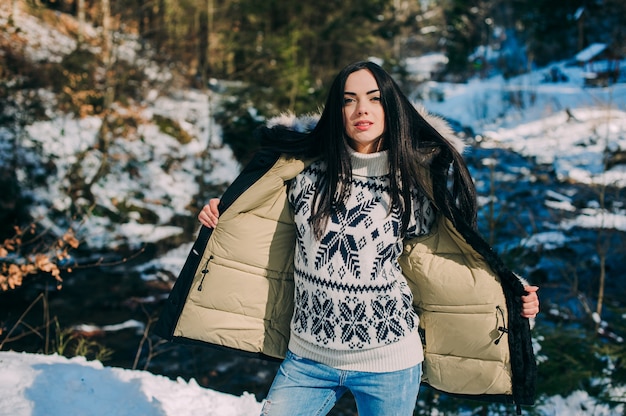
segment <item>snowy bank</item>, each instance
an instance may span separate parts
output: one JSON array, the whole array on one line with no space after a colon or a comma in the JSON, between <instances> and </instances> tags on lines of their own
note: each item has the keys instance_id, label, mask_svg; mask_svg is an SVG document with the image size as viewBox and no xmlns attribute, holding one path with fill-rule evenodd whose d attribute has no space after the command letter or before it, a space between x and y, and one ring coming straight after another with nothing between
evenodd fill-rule
<instances>
[{"instance_id":1,"label":"snowy bank","mask_svg":"<svg viewBox=\"0 0 626 416\"><path fill-rule=\"evenodd\" d=\"M137 371L103 366L99 361L88 361L83 357L67 358L57 355L43 355L2 351L0 358L0 416L64 416L68 415L114 416L190 416L194 415L213 416L247 416L260 414L261 405L252 394L245 393L240 397L218 392L201 387L193 379L187 382L180 378L176 381L144 371Z\"/></svg>"},{"instance_id":2,"label":"snowy bank","mask_svg":"<svg viewBox=\"0 0 626 416\"><path fill-rule=\"evenodd\" d=\"M260 414L261 405L251 393L245 393L239 397L200 387L193 379L187 382L180 378L176 381L144 371L107 367L98 361L87 361L84 357L67 358L57 355L45 355L14 352L0 352L0 416L63 416L70 415L109 416L255 416ZM567 397L551 396L533 408L534 415L603 416L623 415L624 405L613 408L599 403L586 392L577 390ZM459 411L458 416L469 416L473 411Z\"/></svg>"}]
</instances>

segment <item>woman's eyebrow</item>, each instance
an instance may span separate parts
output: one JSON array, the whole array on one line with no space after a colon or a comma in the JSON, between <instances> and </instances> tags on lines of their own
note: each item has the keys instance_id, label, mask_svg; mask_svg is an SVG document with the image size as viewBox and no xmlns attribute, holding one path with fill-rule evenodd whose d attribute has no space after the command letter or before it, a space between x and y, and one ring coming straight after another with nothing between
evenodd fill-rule
<instances>
[{"instance_id":1,"label":"woman's eyebrow","mask_svg":"<svg viewBox=\"0 0 626 416\"><path fill-rule=\"evenodd\" d=\"M374 93L379 92L379 89L376 89L366 92L366 96L367 95ZM344 95L347 95L356 96L357 94L353 92L346 91L345 90Z\"/></svg>"}]
</instances>

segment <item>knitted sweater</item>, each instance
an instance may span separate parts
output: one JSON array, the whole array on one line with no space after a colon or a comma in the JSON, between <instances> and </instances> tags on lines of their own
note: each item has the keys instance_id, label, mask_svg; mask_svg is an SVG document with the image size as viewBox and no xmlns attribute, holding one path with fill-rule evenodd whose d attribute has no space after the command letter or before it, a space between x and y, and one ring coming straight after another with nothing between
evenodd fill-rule
<instances>
[{"instance_id":1,"label":"knitted sweater","mask_svg":"<svg viewBox=\"0 0 626 416\"><path fill-rule=\"evenodd\" d=\"M418 331L419 319L412 306L413 297L397 261L403 249L402 238L428 234L436 213L427 198L420 192L413 192L410 206L413 212L406 236L401 235L402 225L399 210L390 208L388 155L386 151L372 154L362 154L351 151L352 178L350 195L345 205L331 215L321 239L316 240L309 222L312 202L319 176L324 174L326 164L318 161L309 166L292 181L289 191L289 200L293 208L297 239L295 253L295 309L291 324L290 350L295 354L339 369L374 372L396 371L414 366L423 360L423 353Z\"/></svg>"}]
</instances>

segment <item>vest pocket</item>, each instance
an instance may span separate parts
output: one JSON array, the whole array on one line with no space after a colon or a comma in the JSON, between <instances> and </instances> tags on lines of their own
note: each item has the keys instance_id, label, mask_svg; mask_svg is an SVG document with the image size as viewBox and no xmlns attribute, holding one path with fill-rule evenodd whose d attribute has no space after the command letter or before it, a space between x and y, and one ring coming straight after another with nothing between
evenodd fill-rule
<instances>
[{"instance_id":1,"label":"vest pocket","mask_svg":"<svg viewBox=\"0 0 626 416\"><path fill-rule=\"evenodd\" d=\"M490 304L482 305L446 306L429 305L429 310L420 312L420 323L425 343L424 348L424 381L433 387L449 393L480 395L481 394L511 394L511 376L508 331L506 327L506 309L498 305Z\"/></svg>"},{"instance_id":2,"label":"vest pocket","mask_svg":"<svg viewBox=\"0 0 626 416\"><path fill-rule=\"evenodd\" d=\"M423 381L434 388L448 393L468 395L512 395L512 383L510 366L506 363L495 361L488 361L458 357L429 354L425 359L423 367Z\"/></svg>"},{"instance_id":3,"label":"vest pocket","mask_svg":"<svg viewBox=\"0 0 626 416\"><path fill-rule=\"evenodd\" d=\"M427 353L500 361L508 361L509 356L505 309L497 305L480 305L444 306L429 305L429 309L420 311L420 325L422 329Z\"/></svg>"}]
</instances>

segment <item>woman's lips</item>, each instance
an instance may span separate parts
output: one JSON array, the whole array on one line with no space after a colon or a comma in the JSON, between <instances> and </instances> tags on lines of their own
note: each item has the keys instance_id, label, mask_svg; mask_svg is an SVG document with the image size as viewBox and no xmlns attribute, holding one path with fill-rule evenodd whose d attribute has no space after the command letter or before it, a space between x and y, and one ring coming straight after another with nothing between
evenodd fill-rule
<instances>
[{"instance_id":1,"label":"woman's lips","mask_svg":"<svg viewBox=\"0 0 626 416\"><path fill-rule=\"evenodd\" d=\"M368 121L360 121L356 123L355 122L354 127L357 129L363 131L368 130L373 124L372 122Z\"/></svg>"}]
</instances>

